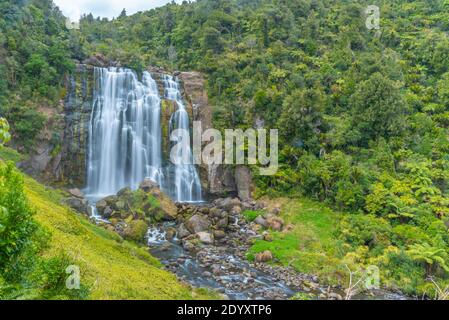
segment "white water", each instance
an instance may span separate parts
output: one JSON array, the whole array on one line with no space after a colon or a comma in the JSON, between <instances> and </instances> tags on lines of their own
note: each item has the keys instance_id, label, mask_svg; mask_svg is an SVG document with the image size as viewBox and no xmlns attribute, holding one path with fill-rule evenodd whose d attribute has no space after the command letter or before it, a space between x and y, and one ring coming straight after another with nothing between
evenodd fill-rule
<instances>
[{"instance_id":1,"label":"white water","mask_svg":"<svg viewBox=\"0 0 449 320\"><path fill-rule=\"evenodd\" d=\"M181 149L175 154L175 159L173 159L175 163L182 163L172 167L171 174L174 182L174 189L170 190L171 197L178 202L195 202L201 199L201 186L199 177L196 168L193 164L193 159L192 152L190 148L190 140L187 146L187 156L181 152L185 150ZM172 114L169 125L170 131L170 137L172 137L174 144L182 140L182 135L176 135L175 129L186 130L188 133L190 129L190 122L188 113L186 110L183 102L181 96L178 83L169 75L164 76L165 97L166 99L175 101L177 105L177 111Z\"/></svg>"},{"instance_id":2,"label":"white water","mask_svg":"<svg viewBox=\"0 0 449 320\"><path fill-rule=\"evenodd\" d=\"M162 158L161 113L161 100L157 84L149 72L144 72L140 82L136 73L129 69L103 68L95 68L95 83L94 100L89 129L87 181L86 194L93 201L115 194L124 187L138 188L139 184L146 178L150 178L161 186L176 202L196 202L201 201L201 185L195 166L191 165L174 165L167 161L165 166ZM172 116L170 123L170 130L180 128L189 130L189 118L184 106L177 82L171 76L164 76L165 98L176 101L178 109Z\"/></svg>"}]
</instances>

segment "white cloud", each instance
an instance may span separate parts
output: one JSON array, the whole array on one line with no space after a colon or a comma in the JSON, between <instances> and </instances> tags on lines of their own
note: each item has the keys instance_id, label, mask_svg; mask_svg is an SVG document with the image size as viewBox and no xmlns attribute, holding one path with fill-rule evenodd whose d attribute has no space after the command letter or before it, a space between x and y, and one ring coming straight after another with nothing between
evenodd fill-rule
<instances>
[{"instance_id":1,"label":"white cloud","mask_svg":"<svg viewBox=\"0 0 449 320\"><path fill-rule=\"evenodd\" d=\"M97 16L110 18L117 17L125 7L128 14L133 14L137 12L151 9L165 4L171 2L171 0L53 0L56 5L60 8L63 13L74 21L78 20L82 14L92 13L96 18ZM183 0L177 0L178 4Z\"/></svg>"}]
</instances>

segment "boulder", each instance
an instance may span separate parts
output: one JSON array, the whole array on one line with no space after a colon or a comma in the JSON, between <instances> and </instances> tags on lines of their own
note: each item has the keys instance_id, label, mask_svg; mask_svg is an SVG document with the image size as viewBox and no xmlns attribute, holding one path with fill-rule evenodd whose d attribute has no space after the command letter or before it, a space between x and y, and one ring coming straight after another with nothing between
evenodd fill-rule
<instances>
[{"instance_id":1,"label":"boulder","mask_svg":"<svg viewBox=\"0 0 449 320\"><path fill-rule=\"evenodd\" d=\"M207 232L199 232L196 234L199 240L204 244L213 244L214 240L214 239L213 235Z\"/></svg>"},{"instance_id":2,"label":"boulder","mask_svg":"<svg viewBox=\"0 0 449 320\"><path fill-rule=\"evenodd\" d=\"M241 203L239 199L235 198L228 198L224 199L220 199L216 201L216 205L217 207L227 211L230 211L237 206L241 206Z\"/></svg>"},{"instance_id":3,"label":"boulder","mask_svg":"<svg viewBox=\"0 0 449 320\"><path fill-rule=\"evenodd\" d=\"M77 188L73 188L75 189L70 189L69 192L73 197L81 199L84 199L85 197L84 193L79 189Z\"/></svg>"},{"instance_id":4,"label":"boulder","mask_svg":"<svg viewBox=\"0 0 449 320\"><path fill-rule=\"evenodd\" d=\"M266 228L268 225L267 221L261 216L260 215L253 221L257 224L262 226Z\"/></svg>"},{"instance_id":5,"label":"boulder","mask_svg":"<svg viewBox=\"0 0 449 320\"><path fill-rule=\"evenodd\" d=\"M168 228L166 231L166 239L169 241L173 240L176 235L177 232L175 228Z\"/></svg>"},{"instance_id":6,"label":"boulder","mask_svg":"<svg viewBox=\"0 0 449 320\"><path fill-rule=\"evenodd\" d=\"M84 199L81 199L73 197L71 198L66 199L65 203L72 208L77 211L84 214L87 213L88 206L88 202Z\"/></svg>"},{"instance_id":7,"label":"boulder","mask_svg":"<svg viewBox=\"0 0 449 320\"><path fill-rule=\"evenodd\" d=\"M220 208L214 207L210 209L209 213L211 217L221 217L222 210Z\"/></svg>"},{"instance_id":8,"label":"boulder","mask_svg":"<svg viewBox=\"0 0 449 320\"><path fill-rule=\"evenodd\" d=\"M103 214L103 213L105 209L108 205L106 201L105 200L101 200L96 203L96 207L99 213L102 214Z\"/></svg>"},{"instance_id":9,"label":"boulder","mask_svg":"<svg viewBox=\"0 0 449 320\"><path fill-rule=\"evenodd\" d=\"M224 239L226 237L226 233L224 231L220 230L215 230L213 233L215 239L220 240L220 239Z\"/></svg>"},{"instance_id":10,"label":"boulder","mask_svg":"<svg viewBox=\"0 0 449 320\"><path fill-rule=\"evenodd\" d=\"M252 181L251 172L249 167L240 165L236 167L235 174L235 179L239 198L243 201L247 201L247 200L251 199L251 189Z\"/></svg>"},{"instance_id":11,"label":"boulder","mask_svg":"<svg viewBox=\"0 0 449 320\"><path fill-rule=\"evenodd\" d=\"M159 188L158 184L153 181L154 180L148 179L146 179L140 184L139 189L143 190L145 192L149 192L154 189L157 188Z\"/></svg>"},{"instance_id":12,"label":"boulder","mask_svg":"<svg viewBox=\"0 0 449 320\"><path fill-rule=\"evenodd\" d=\"M234 206L231 211L232 216L233 215L237 215L241 214L242 210L240 206Z\"/></svg>"},{"instance_id":13,"label":"boulder","mask_svg":"<svg viewBox=\"0 0 449 320\"><path fill-rule=\"evenodd\" d=\"M115 205L117 209L118 210L123 211L121 210L125 210L126 206L125 202L120 200L121 201L117 201Z\"/></svg>"},{"instance_id":14,"label":"boulder","mask_svg":"<svg viewBox=\"0 0 449 320\"><path fill-rule=\"evenodd\" d=\"M229 218L227 217L225 217L221 219L217 222L216 226L219 228L224 228L228 227L229 223Z\"/></svg>"},{"instance_id":15,"label":"boulder","mask_svg":"<svg viewBox=\"0 0 449 320\"><path fill-rule=\"evenodd\" d=\"M147 223L141 220L134 220L129 223L124 229L123 234L124 238L130 240L138 242L143 242L148 231L148 227Z\"/></svg>"},{"instance_id":16,"label":"boulder","mask_svg":"<svg viewBox=\"0 0 449 320\"><path fill-rule=\"evenodd\" d=\"M257 254L255 258L256 262L263 263L268 262L273 260L273 257L272 252L267 250L267 251L262 252Z\"/></svg>"},{"instance_id":17,"label":"boulder","mask_svg":"<svg viewBox=\"0 0 449 320\"><path fill-rule=\"evenodd\" d=\"M194 234L208 230L211 225L211 223L206 216L200 215L196 215L192 216L185 224L187 230Z\"/></svg>"},{"instance_id":18,"label":"boulder","mask_svg":"<svg viewBox=\"0 0 449 320\"><path fill-rule=\"evenodd\" d=\"M183 239L187 237L191 234L189 230L187 230L187 229L183 223L182 224L181 223L177 229L177 236L179 239Z\"/></svg>"},{"instance_id":19,"label":"boulder","mask_svg":"<svg viewBox=\"0 0 449 320\"><path fill-rule=\"evenodd\" d=\"M150 194L158 201L159 209L162 210L163 214L162 219L165 221L172 221L176 219L178 213L178 209L175 203L164 193L163 193L157 186L152 189L151 190Z\"/></svg>"},{"instance_id":20,"label":"boulder","mask_svg":"<svg viewBox=\"0 0 449 320\"><path fill-rule=\"evenodd\" d=\"M284 221L282 218L270 215L266 220L267 224L267 227L275 231L282 231L284 225Z\"/></svg>"},{"instance_id":21,"label":"boulder","mask_svg":"<svg viewBox=\"0 0 449 320\"><path fill-rule=\"evenodd\" d=\"M126 197L132 194L132 192L133 192L131 188L127 187L126 187L122 189L117 193L117 194L118 197L123 198L121 197Z\"/></svg>"},{"instance_id":22,"label":"boulder","mask_svg":"<svg viewBox=\"0 0 449 320\"><path fill-rule=\"evenodd\" d=\"M194 243L190 240L183 240L183 246L184 250L191 252L195 251L196 249L196 247Z\"/></svg>"},{"instance_id":23,"label":"boulder","mask_svg":"<svg viewBox=\"0 0 449 320\"><path fill-rule=\"evenodd\" d=\"M102 213L102 217L106 219L107 219L111 218L113 214L113 210L108 206L106 207L105 207Z\"/></svg>"}]
</instances>

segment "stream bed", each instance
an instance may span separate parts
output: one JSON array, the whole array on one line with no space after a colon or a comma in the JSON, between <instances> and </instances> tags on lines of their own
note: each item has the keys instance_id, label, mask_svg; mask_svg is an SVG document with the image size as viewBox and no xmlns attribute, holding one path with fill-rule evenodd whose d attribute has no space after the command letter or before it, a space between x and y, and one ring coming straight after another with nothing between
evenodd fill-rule
<instances>
[{"instance_id":1,"label":"stream bed","mask_svg":"<svg viewBox=\"0 0 449 320\"><path fill-rule=\"evenodd\" d=\"M299 289L292 286L287 286L284 282L269 274L253 267L245 260L233 254L230 249L223 246L208 246L203 248L195 254L190 253L185 251L176 238L171 241L167 241L162 226L150 229L148 242L152 255L159 259L167 269L176 274L178 278L190 284L195 287L201 287L213 289L224 294L231 300L253 300L276 299L288 299L294 296Z\"/></svg>"}]
</instances>

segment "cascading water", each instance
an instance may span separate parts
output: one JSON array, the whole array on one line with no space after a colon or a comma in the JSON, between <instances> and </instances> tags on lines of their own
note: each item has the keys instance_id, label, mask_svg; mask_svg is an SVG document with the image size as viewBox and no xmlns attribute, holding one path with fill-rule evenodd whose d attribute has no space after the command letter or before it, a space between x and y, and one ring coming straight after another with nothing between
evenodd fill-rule
<instances>
[{"instance_id":1,"label":"cascading water","mask_svg":"<svg viewBox=\"0 0 449 320\"><path fill-rule=\"evenodd\" d=\"M190 141L183 146L186 148L179 148L174 155L174 162L179 164L171 166L170 174L173 178L174 189L170 191L172 198L179 202L195 202L201 199L201 186L199 177L196 168L193 164L193 159L192 152L190 148ZM169 125L170 131L170 136L175 144L182 141L183 136L181 132L177 133L177 130L182 130L189 133L190 127L190 122L188 113L185 108L180 92L178 83L170 75L165 75L163 79L165 90L165 98L176 102L177 106L177 110L172 114Z\"/></svg>"},{"instance_id":2,"label":"cascading water","mask_svg":"<svg viewBox=\"0 0 449 320\"><path fill-rule=\"evenodd\" d=\"M94 100L89 129L89 139L87 183L87 193L89 198L94 201L116 193L121 189L128 186L135 190L145 178L149 178L159 184L162 190L166 192L175 200L179 202L196 202L201 201L201 185L195 166L187 164L175 165L169 163L165 168L162 157L161 116L161 100L156 82L148 72L143 72L142 81L138 80L136 73L128 69L105 68L95 68L95 83ZM176 101L178 108L169 124L171 129L179 128L189 130L189 118L184 106L176 81L171 76L164 76L165 98Z\"/></svg>"}]
</instances>

